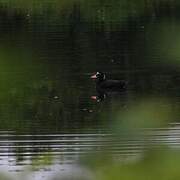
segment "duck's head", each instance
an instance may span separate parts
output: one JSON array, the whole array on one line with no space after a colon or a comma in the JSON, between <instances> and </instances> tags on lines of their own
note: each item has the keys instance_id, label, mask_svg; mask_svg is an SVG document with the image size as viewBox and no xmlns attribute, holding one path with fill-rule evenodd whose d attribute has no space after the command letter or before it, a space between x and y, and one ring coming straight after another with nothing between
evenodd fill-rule
<instances>
[{"instance_id":1,"label":"duck's head","mask_svg":"<svg viewBox=\"0 0 180 180\"><path fill-rule=\"evenodd\" d=\"M95 80L100 82L106 80L106 77L104 73L100 72L96 72L95 74L91 76L91 79L95 79Z\"/></svg>"}]
</instances>

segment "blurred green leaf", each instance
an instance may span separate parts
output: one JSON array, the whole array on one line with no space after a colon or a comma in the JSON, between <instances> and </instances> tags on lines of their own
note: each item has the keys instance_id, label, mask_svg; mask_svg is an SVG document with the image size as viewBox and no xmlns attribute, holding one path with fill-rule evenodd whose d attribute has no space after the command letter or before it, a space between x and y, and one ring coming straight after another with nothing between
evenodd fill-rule
<instances>
[{"instance_id":1,"label":"blurred green leaf","mask_svg":"<svg viewBox=\"0 0 180 180\"><path fill-rule=\"evenodd\" d=\"M117 180L121 179L126 180L142 180L146 179L151 180L157 180L160 178L164 180L178 180L180 177L180 173L179 169L180 163L180 152L168 149L157 149L155 150L151 150L147 153L145 158L138 160L140 161L126 163L120 164L122 163L116 163L106 164L102 167L100 167L100 166L96 168L96 179L99 180Z\"/></svg>"},{"instance_id":2,"label":"blurred green leaf","mask_svg":"<svg viewBox=\"0 0 180 180\"><path fill-rule=\"evenodd\" d=\"M173 103L169 103L168 100L163 99L159 98L147 98L149 99L144 99L139 101L139 102L133 104L128 107L126 111L120 112L117 116L117 123L115 127L119 132L123 132L127 130L130 133L135 130L135 131L138 130L146 128L154 128L161 127L168 124L169 123L174 119L173 116L174 116L171 105Z\"/></svg>"}]
</instances>

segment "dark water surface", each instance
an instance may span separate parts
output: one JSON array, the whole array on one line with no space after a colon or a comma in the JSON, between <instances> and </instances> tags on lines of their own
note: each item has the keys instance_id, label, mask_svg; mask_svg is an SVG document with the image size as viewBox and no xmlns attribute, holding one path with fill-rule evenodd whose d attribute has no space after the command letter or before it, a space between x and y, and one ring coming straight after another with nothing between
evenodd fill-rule
<instances>
[{"instance_id":1,"label":"dark water surface","mask_svg":"<svg viewBox=\"0 0 180 180\"><path fill-rule=\"evenodd\" d=\"M46 13L33 14L33 15L16 11L7 13L7 9L1 9L2 13L0 21L0 41L0 131L0 170L11 172L10 174L18 173L26 170L27 167L47 155L52 157L52 161L50 165L44 167L34 171L35 175L31 179L39 179L58 171L63 173L72 169L84 157L88 154L93 151L97 152L102 151L105 147L112 153L118 156L130 156L139 154L145 149L143 139L130 140L126 139L117 140L113 143L111 138L113 134L112 126L116 118L116 113L120 111L127 110L131 104L137 102L139 98L148 97L157 98L167 98L173 101L167 105L179 109L179 64L169 61L170 58L164 55L158 45L157 35L161 34L162 27L160 22L165 20L159 16L156 17L136 18L133 23L131 18L122 28L120 23L115 24L111 30L107 29L103 23L89 23L85 22L77 16L73 16L68 20L68 24L63 23L59 17L54 15L49 19ZM118 79L122 79L128 81L128 86L125 92L108 93L104 95L96 92L95 83L89 78L95 71L102 71L106 73L109 78ZM154 144L164 143L173 147L179 147L180 143L180 128L178 118L173 122L169 123L167 127L151 129L152 138L150 142ZM170 30L165 33L164 37L173 34L177 28L177 21L170 19L165 21ZM90 97L96 96L100 99L97 102ZM147 22L151 22L150 26Z\"/></svg>"}]
</instances>

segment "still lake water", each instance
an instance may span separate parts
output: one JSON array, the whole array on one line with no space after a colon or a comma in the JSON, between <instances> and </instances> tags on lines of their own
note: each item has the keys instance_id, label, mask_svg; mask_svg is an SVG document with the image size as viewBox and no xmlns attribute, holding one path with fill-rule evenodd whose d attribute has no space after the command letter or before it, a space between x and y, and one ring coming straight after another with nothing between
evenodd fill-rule
<instances>
[{"instance_id":1,"label":"still lake water","mask_svg":"<svg viewBox=\"0 0 180 180\"><path fill-rule=\"evenodd\" d=\"M141 19L139 24L127 23L126 28L120 30L116 29L109 31L101 24L87 24L77 18L72 21L76 22L70 26L61 24L57 17L47 23L47 16L43 15L34 15L12 12L9 14L4 13L1 20L1 36L0 55L1 59L0 66L0 101L0 170L8 172L11 176L21 173L35 161L43 159L45 155L51 156L52 160L51 164L34 171L31 179L43 179L57 172L64 173L78 169L78 162L89 153L94 152L100 152L106 148L109 152L117 156L133 156L139 154L145 149L143 139L132 140L124 139L112 140L113 132L112 127L116 112L128 109L129 104L136 102L139 98L146 97L163 97L172 99L173 103L168 105L177 109L179 106L179 87L177 82L179 81L178 67L164 63L162 64L163 55L158 54L158 47L148 47L149 43L156 44L156 38L148 39L147 35L149 31L145 21ZM128 81L128 86L127 91L119 93L100 94L96 92L95 83L89 78L95 71L102 71L106 73L108 77L115 79L124 79ZM177 118L177 121L169 123L168 127L151 129L151 133L152 137L151 142L154 144L164 143L176 148L180 146L180 125ZM159 19L153 19L151 31L157 32ZM99 96L99 101L92 100L91 96ZM167 21L174 27L176 22Z\"/></svg>"}]
</instances>

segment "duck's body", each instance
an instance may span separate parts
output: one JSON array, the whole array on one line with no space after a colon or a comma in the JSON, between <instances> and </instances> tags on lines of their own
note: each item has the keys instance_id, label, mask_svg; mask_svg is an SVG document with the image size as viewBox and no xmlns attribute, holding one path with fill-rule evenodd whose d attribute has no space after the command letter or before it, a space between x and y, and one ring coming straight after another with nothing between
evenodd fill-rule
<instances>
[{"instance_id":1,"label":"duck's body","mask_svg":"<svg viewBox=\"0 0 180 180\"><path fill-rule=\"evenodd\" d=\"M95 75L91 76L91 78L96 80L96 87L98 91L121 91L126 89L127 83L126 81L122 80L107 80L105 74L100 72L97 72Z\"/></svg>"},{"instance_id":2,"label":"duck's body","mask_svg":"<svg viewBox=\"0 0 180 180\"><path fill-rule=\"evenodd\" d=\"M97 81L97 88L99 88L109 90L121 90L125 89L126 85L126 82L121 80L105 80L105 81L98 83Z\"/></svg>"}]
</instances>

